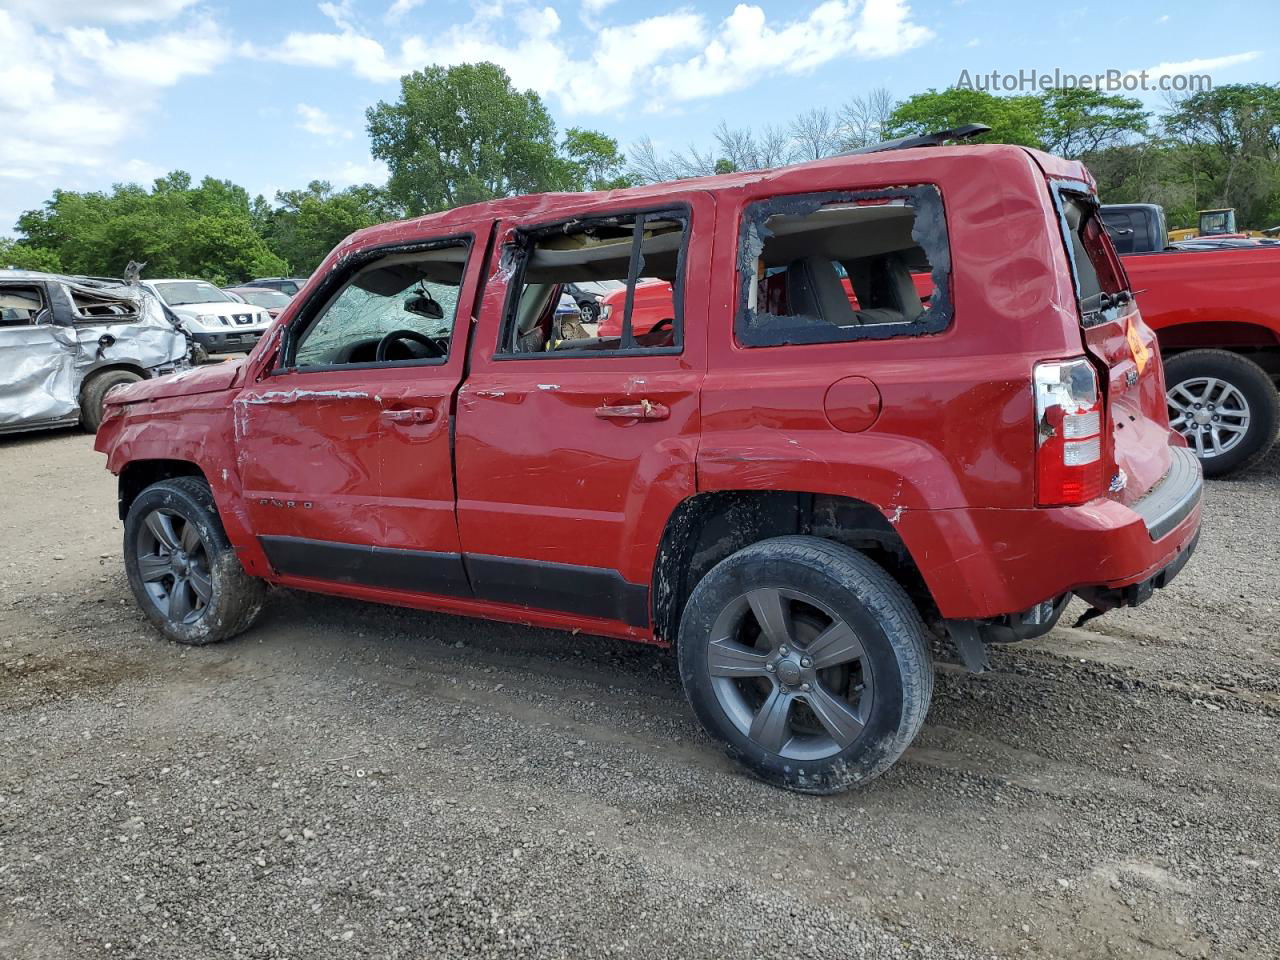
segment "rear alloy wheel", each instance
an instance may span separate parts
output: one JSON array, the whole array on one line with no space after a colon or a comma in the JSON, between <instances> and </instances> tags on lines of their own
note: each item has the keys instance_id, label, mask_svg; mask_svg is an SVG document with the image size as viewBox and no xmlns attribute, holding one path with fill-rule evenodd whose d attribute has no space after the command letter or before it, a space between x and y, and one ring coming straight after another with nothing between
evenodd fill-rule
<instances>
[{"instance_id":1,"label":"rear alloy wheel","mask_svg":"<svg viewBox=\"0 0 1280 960\"><path fill-rule=\"evenodd\" d=\"M880 566L852 548L811 537L783 537L751 545L721 562L698 584L683 614L679 643L681 674L690 703L708 731L725 742L730 754L763 780L801 792L832 793L879 775L899 757L921 727L932 691L933 678L923 622L903 590Z\"/></svg>"},{"instance_id":2,"label":"rear alloy wheel","mask_svg":"<svg viewBox=\"0 0 1280 960\"><path fill-rule=\"evenodd\" d=\"M198 646L226 639L248 628L260 612L265 595L264 582L246 574L226 536L207 483L198 477L178 477L159 482L144 489L130 506L125 522L124 561L131 589L145 615L168 639Z\"/></svg>"},{"instance_id":3,"label":"rear alloy wheel","mask_svg":"<svg viewBox=\"0 0 1280 960\"><path fill-rule=\"evenodd\" d=\"M1220 350L1196 350L1173 356L1165 364L1166 393L1171 427L1185 437L1189 447L1199 457L1206 476L1222 476L1239 469L1265 454L1274 441L1280 414L1280 397L1266 372L1246 357Z\"/></svg>"}]
</instances>

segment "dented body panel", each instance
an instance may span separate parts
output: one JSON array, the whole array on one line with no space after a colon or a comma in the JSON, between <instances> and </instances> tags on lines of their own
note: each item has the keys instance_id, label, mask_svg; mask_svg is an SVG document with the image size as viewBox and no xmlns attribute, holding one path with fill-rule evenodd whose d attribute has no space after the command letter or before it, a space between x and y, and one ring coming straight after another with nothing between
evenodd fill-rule
<instances>
[{"instance_id":1,"label":"dented body panel","mask_svg":"<svg viewBox=\"0 0 1280 960\"><path fill-rule=\"evenodd\" d=\"M1198 500L1171 530L1154 540L1134 505L1159 482L1172 440L1153 405L1162 388L1157 369L1110 401L1135 413L1127 449L1105 453L1134 465L1121 489L1080 506L1047 509L1036 506L1033 368L1043 361L1097 354L1100 374L1126 376L1118 331L1151 339L1134 311L1086 342L1050 179L1090 185L1082 166L1009 146L904 150L606 193L512 198L360 231L334 249L244 364L121 390L97 441L113 473L166 460L192 465L209 480L229 537L249 573L286 585L378 601L665 642L674 638L658 624L666 596L680 594L668 575L693 504L742 502L733 510L763 510L748 494L777 494L777 516L819 497L830 517L860 516L858 534L906 553L942 618L980 620L1015 613L1078 588L1118 589L1149 580L1192 546L1199 524ZM640 353L505 356L498 348L517 276L510 251L520 234L548 225L674 207L688 212L681 349ZM754 341L741 306L750 288L746 250L761 213L814 209L801 195L857 204L920 204L912 233L932 264L932 292L918 322L852 330L836 342ZM447 359L418 366L357 365L302 371L281 366L282 339L339 291L360 259L461 236L472 238Z\"/></svg>"},{"instance_id":2,"label":"dented body panel","mask_svg":"<svg viewBox=\"0 0 1280 960\"><path fill-rule=\"evenodd\" d=\"M156 300L135 287L25 271L0 270L0 379L0 433L39 429L79 422L84 384L99 371L123 369L147 378L186 366L187 338L168 321ZM32 315L22 307L29 301L39 309Z\"/></svg>"}]
</instances>

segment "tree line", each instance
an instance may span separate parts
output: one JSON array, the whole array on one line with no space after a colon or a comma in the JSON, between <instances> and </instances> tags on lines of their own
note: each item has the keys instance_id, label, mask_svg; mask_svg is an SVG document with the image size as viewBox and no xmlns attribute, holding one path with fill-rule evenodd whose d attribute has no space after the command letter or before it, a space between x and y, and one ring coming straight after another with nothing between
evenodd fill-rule
<instances>
[{"instance_id":1,"label":"tree line","mask_svg":"<svg viewBox=\"0 0 1280 960\"><path fill-rule=\"evenodd\" d=\"M1165 206L1171 227L1195 225L1197 209L1235 206L1241 228L1280 226L1280 84L1238 84L1197 92L1150 112L1136 99L1088 90L1051 90L1037 95L1003 96L968 89L929 90L896 102L886 89L874 89L835 108L818 107L756 129L719 123L709 145L661 152L648 137L636 140L624 156L615 138L577 126L560 132L538 93L516 89L503 69L489 62L415 71L402 78L397 100L377 103L365 112L372 155L388 165L385 185L361 184L338 190L322 179L267 199L229 181L175 171L145 187L131 183L96 192L56 191L39 209L23 212L16 224L17 239L0 239L0 266L119 277L130 260L145 261L147 276L194 276L225 284L266 275L308 275L337 243L353 231L373 224L497 197L533 192L595 190L765 168L823 157L898 137L982 122L993 129L975 141L1020 144L1085 161L1096 177L1103 202L1155 202Z\"/></svg>"}]
</instances>

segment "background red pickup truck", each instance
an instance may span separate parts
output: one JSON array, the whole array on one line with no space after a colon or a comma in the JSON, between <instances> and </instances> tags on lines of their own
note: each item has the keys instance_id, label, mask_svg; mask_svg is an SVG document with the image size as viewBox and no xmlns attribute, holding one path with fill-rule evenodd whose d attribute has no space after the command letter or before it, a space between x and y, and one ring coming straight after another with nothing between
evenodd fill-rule
<instances>
[{"instance_id":1,"label":"background red pickup truck","mask_svg":"<svg viewBox=\"0 0 1280 960\"><path fill-rule=\"evenodd\" d=\"M1280 377L1280 245L1253 241L1215 248L1190 244L1168 244L1163 211L1153 204L1105 205L1100 212L1118 250L1146 322L1156 332L1164 359L1171 426L1181 432L1200 458L1206 476L1220 476L1237 470L1261 457L1271 446L1280 427L1280 397L1276 384Z\"/></svg>"}]
</instances>

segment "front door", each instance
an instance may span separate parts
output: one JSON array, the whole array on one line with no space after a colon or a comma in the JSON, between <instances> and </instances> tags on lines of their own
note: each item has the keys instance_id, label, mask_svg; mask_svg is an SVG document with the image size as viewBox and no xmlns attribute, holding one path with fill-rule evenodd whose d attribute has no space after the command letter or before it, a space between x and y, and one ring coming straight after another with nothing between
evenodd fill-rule
<instances>
[{"instance_id":1,"label":"front door","mask_svg":"<svg viewBox=\"0 0 1280 960\"><path fill-rule=\"evenodd\" d=\"M463 596L470 594L463 571L455 515L450 433L453 400L462 374L470 312L486 235L450 237L353 255L345 275L318 289L290 323L274 370L243 390L235 400L235 425L244 494L253 526L276 573L285 577L345 583L375 588Z\"/></svg>"},{"instance_id":2,"label":"front door","mask_svg":"<svg viewBox=\"0 0 1280 960\"><path fill-rule=\"evenodd\" d=\"M677 503L694 493L694 465L699 429L699 390L703 370L705 288L684 281L693 250L709 249L713 206L708 194L694 192L647 212L602 205L563 211L557 223L532 218L503 224L503 250L486 292L468 377L459 394L456 448L459 493L458 518L467 570L477 598L620 622L638 633L649 627L648 594L653 560L666 520ZM625 312L605 332L589 315L566 323L569 305L560 298L564 284L601 279L633 287L648 277L674 282L667 315L637 333Z\"/></svg>"}]
</instances>

